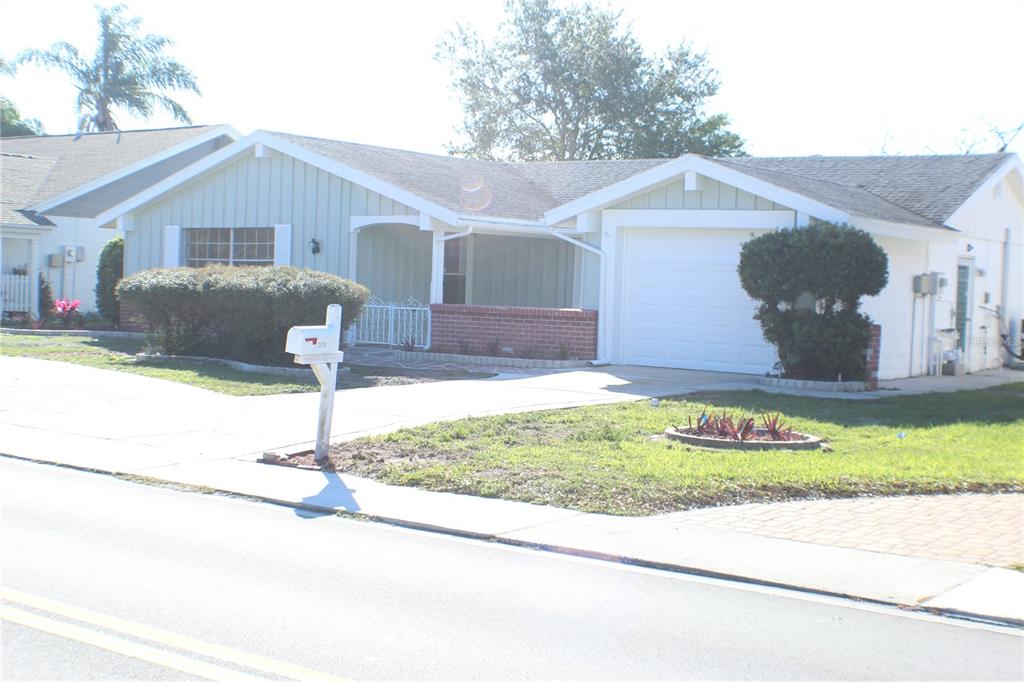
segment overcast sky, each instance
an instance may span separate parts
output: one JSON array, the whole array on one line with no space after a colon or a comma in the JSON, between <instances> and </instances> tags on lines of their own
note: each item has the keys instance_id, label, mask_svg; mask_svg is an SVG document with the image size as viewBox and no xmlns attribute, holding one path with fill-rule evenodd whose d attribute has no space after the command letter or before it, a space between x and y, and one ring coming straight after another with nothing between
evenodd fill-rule
<instances>
[{"instance_id":1,"label":"overcast sky","mask_svg":"<svg viewBox=\"0 0 1024 682\"><path fill-rule=\"evenodd\" d=\"M978 151L995 151L988 127L1012 128L1024 121L1024 12L1023 0L803 2L684 2L680 0L599 0L598 5L622 9L636 36L653 54L685 38L708 53L722 80L720 94L709 102L708 112L726 112L754 155L959 153L974 140ZM142 17L144 30L169 36L177 43L170 53L196 73L204 95L179 97L197 123L229 123L244 133L267 129L440 153L454 135L462 113L446 68L433 60L436 43L457 21L493 34L503 15L503 0L427 0L313 1L125 0L130 14ZM91 56L96 40L95 10L90 0L35 0L3 3L0 13L0 54L9 59L26 47L44 47L64 39ZM0 92L13 100L24 116L40 119L49 133L72 132L74 91L64 75L29 66L13 78L0 76ZM174 125L163 114L146 123L121 116L122 129ZM1024 152L1024 132L1010 150Z\"/></svg>"}]
</instances>

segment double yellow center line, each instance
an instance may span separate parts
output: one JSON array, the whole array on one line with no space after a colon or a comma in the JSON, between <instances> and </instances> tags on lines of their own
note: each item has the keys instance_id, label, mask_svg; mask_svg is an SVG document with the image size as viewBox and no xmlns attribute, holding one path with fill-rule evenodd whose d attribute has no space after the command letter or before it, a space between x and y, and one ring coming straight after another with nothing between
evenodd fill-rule
<instances>
[{"instance_id":1,"label":"double yellow center line","mask_svg":"<svg viewBox=\"0 0 1024 682\"><path fill-rule=\"evenodd\" d=\"M0 604L0 619L16 624L195 676L213 680L252 680L263 679L250 674L135 641L141 640L275 676L298 680L338 682L341 678L303 667L219 645L46 598L7 588L0 588L0 599L10 604ZM76 621L133 638L127 639L55 618L49 615ZM9 605L14 604L50 614L45 616Z\"/></svg>"}]
</instances>

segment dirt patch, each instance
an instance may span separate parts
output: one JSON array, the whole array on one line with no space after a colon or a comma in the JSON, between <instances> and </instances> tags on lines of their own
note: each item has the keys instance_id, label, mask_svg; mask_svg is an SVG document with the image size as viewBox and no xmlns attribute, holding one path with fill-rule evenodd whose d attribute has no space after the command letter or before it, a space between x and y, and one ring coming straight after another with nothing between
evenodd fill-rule
<instances>
[{"instance_id":1,"label":"dirt patch","mask_svg":"<svg viewBox=\"0 0 1024 682\"><path fill-rule=\"evenodd\" d=\"M377 477L392 465L420 465L442 463L451 463L462 459L467 453L427 452L416 447L404 447L398 444L385 441L365 440L357 440L332 445L327 463L322 466L316 463L312 451L300 452L276 459L266 456L260 461L270 464L320 470L352 473L359 476L371 478Z\"/></svg>"}]
</instances>

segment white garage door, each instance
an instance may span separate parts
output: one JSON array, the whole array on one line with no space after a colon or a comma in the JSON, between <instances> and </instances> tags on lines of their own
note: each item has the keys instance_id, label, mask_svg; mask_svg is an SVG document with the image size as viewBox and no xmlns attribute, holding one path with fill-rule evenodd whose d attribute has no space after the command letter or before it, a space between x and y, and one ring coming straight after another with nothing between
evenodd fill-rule
<instances>
[{"instance_id":1,"label":"white garage door","mask_svg":"<svg viewBox=\"0 0 1024 682\"><path fill-rule=\"evenodd\" d=\"M652 229L630 229L625 231L622 349L624 363L631 364L761 374L770 369L775 359L774 348L763 339L759 323L752 318L757 305L741 288L736 270L741 242L750 238L750 230Z\"/></svg>"}]
</instances>

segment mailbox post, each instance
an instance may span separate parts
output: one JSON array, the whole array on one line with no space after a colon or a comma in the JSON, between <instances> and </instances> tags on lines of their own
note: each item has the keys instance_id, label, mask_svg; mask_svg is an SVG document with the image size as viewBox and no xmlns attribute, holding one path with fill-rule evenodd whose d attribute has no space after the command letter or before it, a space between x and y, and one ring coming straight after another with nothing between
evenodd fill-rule
<instances>
[{"instance_id":1,"label":"mailbox post","mask_svg":"<svg viewBox=\"0 0 1024 682\"><path fill-rule=\"evenodd\" d=\"M321 386L315 455L315 461L320 464L327 461L338 366L343 360L344 355L340 348L340 336L342 324L342 309L340 305L332 304L327 307L326 325L308 326L296 326L289 329L286 341L286 352L294 354L294 363L310 365Z\"/></svg>"}]
</instances>

